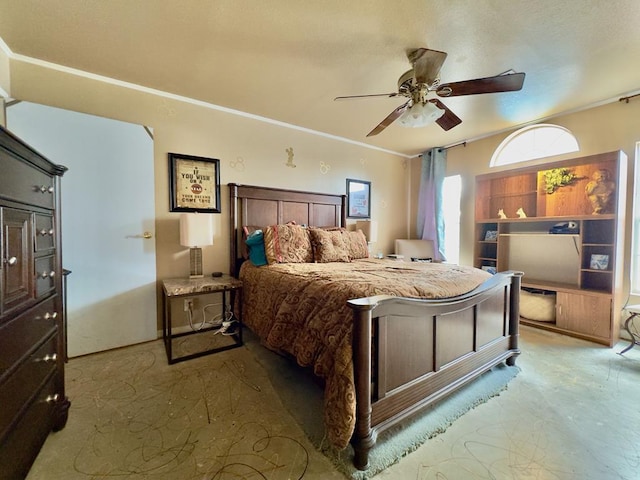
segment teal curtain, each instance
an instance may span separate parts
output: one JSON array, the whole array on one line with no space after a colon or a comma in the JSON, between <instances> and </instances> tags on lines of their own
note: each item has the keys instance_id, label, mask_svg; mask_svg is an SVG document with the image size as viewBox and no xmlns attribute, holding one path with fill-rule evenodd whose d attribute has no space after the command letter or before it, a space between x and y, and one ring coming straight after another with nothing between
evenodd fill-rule
<instances>
[{"instance_id":1,"label":"teal curtain","mask_svg":"<svg viewBox=\"0 0 640 480\"><path fill-rule=\"evenodd\" d=\"M434 241L435 260L445 261L444 251L445 231L443 208L443 195L442 191L446 168L446 149L440 148L434 148L422 153L422 161L417 223L417 238Z\"/></svg>"}]
</instances>

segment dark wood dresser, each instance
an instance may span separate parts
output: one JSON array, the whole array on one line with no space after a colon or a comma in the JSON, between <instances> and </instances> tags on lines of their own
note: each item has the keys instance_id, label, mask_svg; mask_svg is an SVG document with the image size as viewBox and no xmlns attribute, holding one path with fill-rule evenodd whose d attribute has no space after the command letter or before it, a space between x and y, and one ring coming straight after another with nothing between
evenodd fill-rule
<instances>
[{"instance_id":1,"label":"dark wood dresser","mask_svg":"<svg viewBox=\"0 0 640 480\"><path fill-rule=\"evenodd\" d=\"M61 262L60 195L60 180L67 168L52 163L5 129L0 127L0 249L0 480L24 479L48 434L65 427L70 403L65 395L64 380L63 289L63 271Z\"/></svg>"}]
</instances>

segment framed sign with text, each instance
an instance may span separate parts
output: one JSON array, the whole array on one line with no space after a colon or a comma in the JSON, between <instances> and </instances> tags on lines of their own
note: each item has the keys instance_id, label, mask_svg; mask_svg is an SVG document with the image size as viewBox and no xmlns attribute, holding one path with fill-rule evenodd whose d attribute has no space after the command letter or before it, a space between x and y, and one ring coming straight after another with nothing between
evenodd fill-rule
<instances>
[{"instance_id":1,"label":"framed sign with text","mask_svg":"<svg viewBox=\"0 0 640 480\"><path fill-rule=\"evenodd\" d=\"M220 198L220 161L216 159L187 155L169 153L170 193L170 212L179 212L221 213Z\"/></svg>"}]
</instances>

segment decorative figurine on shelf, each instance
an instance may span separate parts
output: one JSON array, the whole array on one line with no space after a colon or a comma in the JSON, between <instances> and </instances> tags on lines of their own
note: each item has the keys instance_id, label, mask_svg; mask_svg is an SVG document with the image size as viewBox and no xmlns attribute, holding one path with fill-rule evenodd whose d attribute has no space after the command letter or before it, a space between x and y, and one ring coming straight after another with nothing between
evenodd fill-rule
<instances>
[{"instance_id":1,"label":"decorative figurine on shelf","mask_svg":"<svg viewBox=\"0 0 640 480\"><path fill-rule=\"evenodd\" d=\"M505 214L503 209L499 209L498 214L498 218L502 219L506 219L507 218L506 214Z\"/></svg>"},{"instance_id":2,"label":"decorative figurine on shelf","mask_svg":"<svg viewBox=\"0 0 640 480\"><path fill-rule=\"evenodd\" d=\"M517 214L519 218L527 218L527 216L522 207L521 207L517 210L516 214Z\"/></svg>"},{"instance_id":3,"label":"decorative figurine on shelf","mask_svg":"<svg viewBox=\"0 0 640 480\"><path fill-rule=\"evenodd\" d=\"M592 175L592 180L588 182L585 188L585 191L593 209L593 214L611 213L612 209L610 204L616 187L614 182L610 178L610 174L608 170L604 169L598 169Z\"/></svg>"}]
</instances>

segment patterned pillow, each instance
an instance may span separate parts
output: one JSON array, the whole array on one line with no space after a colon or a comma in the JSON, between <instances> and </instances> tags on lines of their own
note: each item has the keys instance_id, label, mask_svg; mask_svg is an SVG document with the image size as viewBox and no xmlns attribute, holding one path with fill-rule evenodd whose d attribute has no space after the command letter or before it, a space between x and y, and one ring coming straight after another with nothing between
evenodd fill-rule
<instances>
[{"instance_id":1,"label":"patterned pillow","mask_svg":"<svg viewBox=\"0 0 640 480\"><path fill-rule=\"evenodd\" d=\"M344 236L340 230L327 230L315 228L311 228L310 231L314 254L315 261L319 263L336 262L349 262L350 260L348 251Z\"/></svg>"},{"instance_id":2,"label":"patterned pillow","mask_svg":"<svg viewBox=\"0 0 640 480\"><path fill-rule=\"evenodd\" d=\"M351 260L365 258L369 258L369 250L366 238L362 230L350 231L343 230L342 233L345 239L348 253Z\"/></svg>"},{"instance_id":3,"label":"patterned pillow","mask_svg":"<svg viewBox=\"0 0 640 480\"><path fill-rule=\"evenodd\" d=\"M309 232L307 228L299 225L276 225L265 228L264 233L265 253L269 264L280 263L309 263L313 262L313 249L311 244Z\"/></svg>"}]
</instances>

